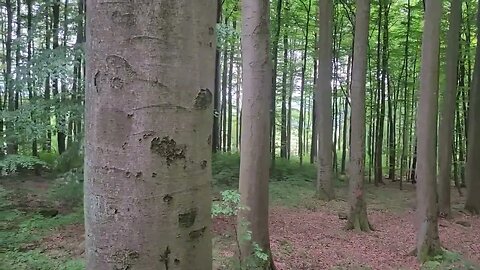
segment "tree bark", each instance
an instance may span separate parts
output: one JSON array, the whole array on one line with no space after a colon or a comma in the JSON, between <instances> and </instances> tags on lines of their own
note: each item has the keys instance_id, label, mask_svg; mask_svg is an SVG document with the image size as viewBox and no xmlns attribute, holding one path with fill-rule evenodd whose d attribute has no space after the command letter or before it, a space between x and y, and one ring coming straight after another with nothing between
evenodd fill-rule
<instances>
[{"instance_id":1,"label":"tree bark","mask_svg":"<svg viewBox=\"0 0 480 270\"><path fill-rule=\"evenodd\" d=\"M282 90L281 97L282 101L281 106L281 140L280 157L286 160L287 156L287 99L287 91L288 85L287 86L288 69L288 40L287 31L284 32L283 39L283 55L282 86Z\"/></svg>"},{"instance_id":2,"label":"tree bark","mask_svg":"<svg viewBox=\"0 0 480 270\"><path fill-rule=\"evenodd\" d=\"M221 100L221 145L220 147L223 152L227 152L227 97L228 75L228 42L224 41L223 61L222 70L222 77ZM228 25L228 17L226 17L224 22L226 28Z\"/></svg>"},{"instance_id":3,"label":"tree bark","mask_svg":"<svg viewBox=\"0 0 480 270\"><path fill-rule=\"evenodd\" d=\"M277 78L278 56L278 50L280 37L281 27L281 20L282 8L283 0L277 0L275 30L272 44L273 44L272 52L273 60L272 83L272 96L270 117L271 117L270 123L271 127L271 132L270 130L271 137L270 141L271 145L270 148L272 160L272 169L275 163L274 163L276 155L276 102Z\"/></svg>"},{"instance_id":4,"label":"tree bark","mask_svg":"<svg viewBox=\"0 0 480 270\"><path fill-rule=\"evenodd\" d=\"M403 179L404 175L407 176L406 179L408 179L407 172L406 171L408 167L407 164L407 150L409 146L409 136L410 132L408 131L409 121L408 122L409 114L409 106L408 102L409 98L409 87L408 83L409 77L409 64L410 34L412 18L411 13L411 0L408 0L407 5L407 24L405 45L404 60L404 64L405 72L403 84L404 88L404 100L403 104L404 108L403 125L404 130L402 136L402 152L401 157L400 180L400 189L403 189Z\"/></svg>"},{"instance_id":5,"label":"tree bark","mask_svg":"<svg viewBox=\"0 0 480 270\"><path fill-rule=\"evenodd\" d=\"M8 111L13 112L15 109L15 90L12 78L12 43L13 21L13 5L11 0L6 0L5 4L7 15L7 29L5 45L5 61L6 65L5 72L5 92L8 97L8 102L7 107ZM12 117L8 120L6 122L7 150L7 154L15 154L14 133L14 122Z\"/></svg>"},{"instance_id":6,"label":"tree bark","mask_svg":"<svg viewBox=\"0 0 480 270\"><path fill-rule=\"evenodd\" d=\"M465 209L474 214L480 214L480 198L478 194L480 191L480 181L478 175L478 169L480 165L480 125L477 120L480 119L480 78L479 80L480 72L480 44L477 43L475 60L474 73L470 94L469 125L468 137L469 139L467 147L467 160L465 173L467 188ZM477 13L477 41L480 37L480 1Z\"/></svg>"},{"instance_id":7,"label":"tree bark","mask_svg":"<svg viewBox=\"0 0 480 270\"><path fill-rule=\"evenodd\" d=\"M356 3L356 12L354 46L353 67L352 71L351 100L352 111L351 118L351 150L349 166L349 175L350 209L347 224L347 229L352 229L364 231L370 231L372 228L368 220L367 213L366 202L364 196L365 146L365 93L367 62L368 38L370 11L370 0L358 0Z\"/></svg>"},{"instance_id":8,"label":"tree bark","mask_svg":"<svg viewBox=\"0 0 480 270\"><path fill-rule=\"evenodd\" d=\"M26 0L27 8L27 62L28 78L27 85L29 97L30 102L34 102L34 96L32 84L32 78L31 63L33 44L32 20L33 15L32 14L32 0ZM37 135L38 134L34 134L32 141L32 156L38 156ZM36 123L36 118L35 120L33 111L31 115L34 123Z\"/></svg>"},{"instance_id":9,"label":"tree bark","mask_svg":"<svg viewBox=\"0 0 480 270\"><path fill-rule=\"evenodd\" d=\"M239 189L241 196L241 205L247 207L239 212L238 223L240 228L238 238L244 238L247 228L251 233L251 240L241 242L241 258L244 259L250 256L254 250L252 243L258 244L261 249L269 255L270 259L260 269L275 269L274 265L271 259L268 225L268 203L269 195L268 190L270 159L270 115L272 88L272 67L269 44L269 2L260 0L244 0L242 4L242 34L241 41L243 57L243 86L241 147L240 151L241 159L240 164ZM247 222L247 227L243 224Z\"/></svg>"},{"instance_id":10,"label":"tree bark","mask_svg":"<svg viewBox=\"0 0 480 270\"><path fill-rule=\"evenodd\" d=\"M85 194L86 252L86 269L191 269L193 265L198 269L212 269L211 238L211 196L210 191L211 163L212 91L214 84L215 17L209 15L215 8L214 0L187 0L145 1L132 3L91 0L87 6L87 57Z\"/></svg>"},{"instance_id":11,"label":"tree bark","mask_svg":"<svg viewBox=\"0 0 480 270\"><path fill-rule=\"evenodd\" d=\"M52 143L51 120L50 109L48 106L45 110L45 124L47 128L46 140L43 146L43 150L49 152L52 150ZM45 49L50 51L51 39L51 24L49 12L47 8L45 16ZM47 103L50 102L51 96L51 75L47 70L47 74L45 80L44 98Z\"/></svg>"},{"instance_id":12,"label":"tree bark","mask_svg":"<svg viewBox=\"0 0 480 270\"><path fill-rule=\"evenodd\" d=\"M220 83L220 70L221 68L220 63L221 53L220 48L216 47L215 64L215 78L214 101L213 123L212 128L212 152L215 153L220 149L220 122L219 124L220 118ZM216 22L217 24L221 23L222 6L223 0L217 0L216 5L217 3L216 12Z\"/></svg>"},{"instance_id":13,"label":"tree bark","mask_svg":"<svg viewBox=\"0 0 480 270\"><path fill-rule=\"evenodd\" d=\"M439 157L438 155L439 171L438 179L439 187L439 207L440 215L444 217L449 217L451 213L450 200L451 188L452 162L454 138L455 114L457 95L458 64L459 58L462 9L462 0L451 0L451 9L449 17L450 26L447 35L446 70L446 82L445 91L441 113L439 127Z\"/></svg>"},{"instance_id":14,"label":"tree bark","mask_svg":"<svg viewBox=\"0 0 480 270\"><path fill-rule=\"evenodd\" d=\"M343 116L343 120L342 143L342 147L341 170L341 174L345 174L346 170L346 166L347 146L348 142L347 141L348 136L347 135L349 128L348 130L349 118L348 116L349 112L349 100L348 93L351 92L351 85L352 63L352 56L350 55L348 56L347 69L347 90L345 91ZM354 45L352 41L352 46Z\"/></svg>"},{"instance_id":15,"label":"tree bark","mask_svg":"<svg viewBox=\"0 0 480 270\"><path fill-rule=\"evenodd\" d=\"M307 66L308 48L309 26L310 22L311 2L313 0L308 0L308 6L306 6L306 14L307 18L306 18L304 42L304 46L302 54L302 62L301 79L300 92L301 90L300 97L300 108L298 128L298 152L300 163L301 164L303 163L303 159L304 151L303 153L304 145L303 135L304 129L304 107L305 85L305 79Z\"/></svg>"},{"instance_id":16,"label":"tree bark","mask_svg":"<svg viewBox=\"0 0 480 270\"><path fill-rule=\"evenodd\" d=\"M233 113L232 103L233 93L232 95L233 89L233 74L234 54L235 46L234 41L231 41L230 48L230 55L228 81L227 105L227 114L228 118L227 129L227 152L231 152L232 148L232 126L233 128L232 119L232 111ZM235 31L236 29L236 21L233 21L233 22L232 26Z\"/></svg>"},{"instance_id":17,"label":"tree bark","mask_svg":"<svg viewBox=\"0 0 480 270\"><path fill-rule=\"evenodd\" d=\"M332 115L332 89L331 85L332 79L332 56L333 0L319 0L319 32L318 55L319 60L318 71L318 77L316 91L316 115L318 131L318 140L317 173L317 186L316 193L318 198L329 200L334 198L333 180L332 147L332 134L333 130Z\"/></svg>"},{"instance_id":18,"label":"tree bark","mask_svg":"<svg viewBox=\"0 0 480 270\"><path fill-rule=\"evenodd\" d=\"M417 255L418 260L423 263L431 256L436 255L441 249L438 231L438 213L436 183L436 140L438 105L439 63L440 27L442 11L442 2L437 0L427 0L422 41L422 54L420 76L420 88L416 127L417 133L418 160L422 162L417 162L417 193Z\"/></svg>"}]
</instances>

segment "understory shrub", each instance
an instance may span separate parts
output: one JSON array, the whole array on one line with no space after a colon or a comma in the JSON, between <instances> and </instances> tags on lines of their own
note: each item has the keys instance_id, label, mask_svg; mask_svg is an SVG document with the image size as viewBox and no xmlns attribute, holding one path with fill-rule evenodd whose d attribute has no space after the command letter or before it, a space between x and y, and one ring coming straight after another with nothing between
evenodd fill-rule
<instances>
[{"instance_id":1,"label":"understory shrub","mask_svg":"<svg viewBox=\"0 0 480 270\"><path fill-rule=\"evenodd\" d=\"M57 201L63 206L71 208L81 205L83 201L83 168L71 170L59 176L55 181L52 187L49 192L49 197L53 200Z\"/></svg>"},{"instance_id":2,"label":"understory shrub","mask_svg":"<svg viewBox=\"0 0 480 270\"><path fill-rule=\"evenodd\" d=\"M27 170L30 171L36 169L45 169L49 168L49 164L39 158L34 156L20 155L7 155L0 159L0 168L2 176L14 174L18 172Z\"/></svg>"}]
</instances>

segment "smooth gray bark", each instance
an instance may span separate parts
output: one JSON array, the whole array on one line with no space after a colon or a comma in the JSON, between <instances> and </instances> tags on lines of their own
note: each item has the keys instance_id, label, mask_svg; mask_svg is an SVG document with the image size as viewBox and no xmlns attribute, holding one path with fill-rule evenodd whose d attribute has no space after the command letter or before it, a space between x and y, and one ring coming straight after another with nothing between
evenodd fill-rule
<instances>
[{"instance_id":1,"label":"smooth gray bark","mask_svg":"<svg viewBox=\"0 0 480 270\"><path fill-rule=\"evenodd\" d=\"M436 144L437 126L438 104L439 68L440 28L443 2L436 0L427 0L422 41L422 54L420 76L420 88L417 117L417 166L416 170L417 184L417 247L417 257L419 261L424 262L431 256L436 255L441 249L438 231L438 213L436 179Z\"/></svg>"},{"instance_id":2,"label":"smooth gray bark","mask_svg":"<svg viewBox=\"0 0 480 270\"><path fill-rule=\"evenodd\" d=\"M215 0L178 0L123 2L109 2L90 0L87 4L86 133L85 186L86 268L92 270L128 269L133 270L158 269L212 269L212 249L210 232L211 214L210 180L211 176L211 135L214 83L215 33Z\"/></svg>"}]
</instances>

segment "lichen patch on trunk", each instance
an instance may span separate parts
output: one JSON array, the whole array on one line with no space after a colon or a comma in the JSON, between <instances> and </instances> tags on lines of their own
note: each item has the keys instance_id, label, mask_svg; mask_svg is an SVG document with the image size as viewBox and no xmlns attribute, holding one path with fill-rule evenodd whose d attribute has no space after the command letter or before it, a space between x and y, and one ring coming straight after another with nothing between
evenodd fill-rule
<instances>
[{"instance_id":1,"label":"lichen patch on trunk","mask_svg":"<svg viewBox=\"0 0 480 270\"><path fill-rule=\"evenodd\" d=\"M206 231L206 227L205 226L200 229L196 230L190 232L189 235L190 240L195 240L203 236L204 232Z\"/></svg>"},{"instance_id":2,"label":"lichen patch on trunk","mask_svg":"<svg viewBox=\"0 0 480 270\"><path fill-rule=\"evenodd\" d=\"M194 225L197 214L197 209L193 208L191 209L190 209L186 212L182 213L178 215L178 221L180 226L186 228L188 228Z\"/></svg>"},{"instance_id":3,"label":"lichen patch on trunk","mask_svg":"<svg viewBox=\"0 0 480 270\"><path fill-rule=\"evenodd\" d=\"M112 256L112 258L114 262L114 269L116 270L120 270L131 269L131 267L140 256L138 252L136 251L126 249L124 250L119 250L115 252Z\"/></svg>"},{"instance_id":4,"label":"lichen patch on trunk","mask_svg":"<svg viewBox=\"0 0 480 270\"><path fill-rule=\"evenodd\" d=\"M176 161L181 159L185 159L186 145L177 145L176 140L171 139L167 136L161 139L158 137L153 138L151 142L151 151L165 158L168 166L169 166Z\"/></svg>"},{"instance_id":5,"label":"lichen patch on trunk","mask_svg":"<svg viewBox=\"0 0 480 270\"><path fill-rule=\"evenodd\" d=\"M195 96L194 108L198 110L204 110L208 109L208 108L212 102L213 95L209 89L201 89L198 93L196 97Z\"/></svg>"}]
</instances>

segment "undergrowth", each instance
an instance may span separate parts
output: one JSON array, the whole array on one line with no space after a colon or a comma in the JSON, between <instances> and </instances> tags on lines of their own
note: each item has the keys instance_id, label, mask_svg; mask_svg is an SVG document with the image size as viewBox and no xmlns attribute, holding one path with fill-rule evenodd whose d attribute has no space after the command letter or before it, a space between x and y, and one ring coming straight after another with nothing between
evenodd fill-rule
<instances>
[{"instance_id":1,"label":"undergrowth","mask_svg":"<svg viewBox=\"0 0 480 270\"><path fill-rule=\"evenodd\" d=\"M478 269L474 264L466 260L458 253L453 252L445 250L440 254L436 255L422 265L421 270L474 270Z\"/></svg>"},{"instance_id":2,"label":"undergrowth","mask_svg":"<svg viewBox=\"0 0 480 270\"><path fill-rule=\"evenodd\" d=\"M0 269L5 270L15 269L16 270L68 270L85 269L82 260L74 260L66 258L53 258L44 253L40 245L41 239L62 227L71 224L77 224L83 222L83 213L80 208L69 214L52 217L45 217L37 213L20 211L12 203L12 196L17 195L0 186Z\"/></svg>"}]
</instances>

